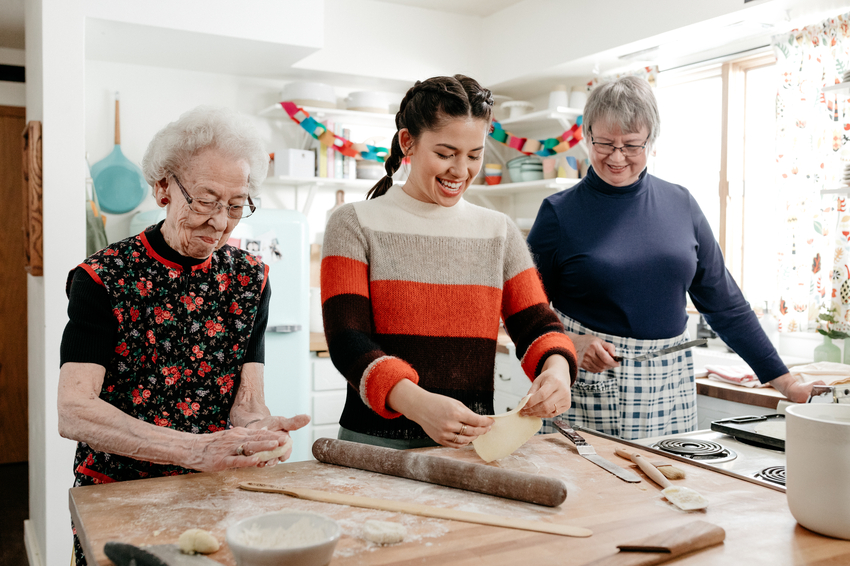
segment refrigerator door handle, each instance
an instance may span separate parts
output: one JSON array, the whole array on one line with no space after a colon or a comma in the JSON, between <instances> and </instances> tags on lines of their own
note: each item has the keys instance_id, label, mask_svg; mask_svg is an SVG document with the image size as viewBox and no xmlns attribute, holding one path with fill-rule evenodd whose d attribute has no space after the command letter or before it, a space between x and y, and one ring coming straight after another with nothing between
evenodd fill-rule
<instances>
[{"instance_id":1,"label":"refrigerator door handle","mask_svg":"<svg viewBox=\"0 0 850 566\"><path fill-rule=\"evenodd\" d=\"M297 332L302 330L302 325L298 324L294 324L292 325L280 325L268 327L267 330L268 332L283 333L290 333Z\"/></svg>"}]
</instances>

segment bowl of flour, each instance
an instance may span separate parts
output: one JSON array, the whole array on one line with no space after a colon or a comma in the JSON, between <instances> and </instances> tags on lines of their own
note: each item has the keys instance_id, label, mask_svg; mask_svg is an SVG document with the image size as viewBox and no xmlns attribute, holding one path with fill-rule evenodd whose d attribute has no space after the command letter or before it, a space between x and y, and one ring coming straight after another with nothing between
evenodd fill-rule
<instances>
[{"instance_id":1,"label":"bowl of flour","mask_svg":"<svg viewBox=\"0 0 850 566\"><path fill-rule=\"evenodd\" d=\"M237 566L326 566L331 560L336 546L341 535L341 529L338 523L326 516L314 513L293 510L269 513L242 520L230 526L226 532L226 542L236 561Z\"/></svg>"}]
</instances>

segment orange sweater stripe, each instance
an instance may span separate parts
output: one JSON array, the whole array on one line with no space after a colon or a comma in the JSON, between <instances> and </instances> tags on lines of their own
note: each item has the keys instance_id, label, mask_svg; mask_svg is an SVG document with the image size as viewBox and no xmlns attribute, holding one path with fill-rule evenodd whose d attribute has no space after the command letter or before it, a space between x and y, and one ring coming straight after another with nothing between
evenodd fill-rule
<instances>
[{"instance_id":1,"label":"orange sweater stripe","mask_svg":"<svg viewBox=\"0 0 850 566\"><path fill-rule=\"evenodd\" d=\"M375 330L379 334L403 335L437 337L464 337L497 339L499 324L498 312L501 299L501 289L477 285L449 285L421 283L406 281L372 281L371 292Z\"/></svg>"},{"instance_id":2,"label":"orange sweater stripe","mask_svg":"<svg viewBox=\"0 0 850 566\"><path fill-rule=\"evenodd\" d=\"M548 299L543 289L537 269L533 267L521 272L505 282L502 297L502 316L506 320L514 314L534 305L541 304L548 304Z\"/></svg>"},{"instance_id":3,"label":"orange sweater stripe","mask_svg":"<svg viewBox=\"0 0 850 566\"><path fill-rule=\"evenodd\" d=\"M321 275L320 279L322 303L335 296L345 294L351 294L360 295L367 298L370 296L369 287L368 264L342 256L328 256L323 259L321 265Z\"/></svg>"},{"instance_id":4,"label":"orange sweater stripe","mask_svg":"<svg viewBox=\"0 0 850 566\"><path fill-rule=\"evenodd\" d=\"M533 341L526 351L521 361L521 366L526 374L532 380L542 369L538 367L544 355L553 350L561 348L567 350L571 355L573 361L577 359L575 347L571 340L565 334L558 332L550 332L542 335ZM576 372L571 362L571 382L575 381Z\"/></svg>"}]
</instances>

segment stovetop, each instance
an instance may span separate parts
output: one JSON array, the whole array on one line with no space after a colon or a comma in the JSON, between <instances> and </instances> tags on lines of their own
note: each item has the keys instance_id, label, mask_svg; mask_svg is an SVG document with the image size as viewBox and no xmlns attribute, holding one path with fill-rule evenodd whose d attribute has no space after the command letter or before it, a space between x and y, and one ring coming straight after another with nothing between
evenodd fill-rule
<instances>
[{"instance_id":1,"label":"stovetop","mask_svg":"<svg viewBox=\"0 0 850 566\"><path fill-rule=\"evenodd\" d=\"M709 430L700 430L689 433L636 440L635 444L660 450L666 455L675 455L699 466L717 470L738 477L784 491L785 465L786 460L784 451L768 447L746 443L726 434Z\"/></svg>"}]
</instances>

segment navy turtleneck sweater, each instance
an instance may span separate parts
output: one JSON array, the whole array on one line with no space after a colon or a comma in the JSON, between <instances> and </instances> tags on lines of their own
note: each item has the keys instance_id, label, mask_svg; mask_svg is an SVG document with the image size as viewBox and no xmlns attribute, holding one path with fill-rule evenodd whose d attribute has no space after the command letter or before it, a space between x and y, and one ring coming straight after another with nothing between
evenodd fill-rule
<instances>
[{"instance_id":1,"label":"navy turtleneck sweater","mask_svg":"<svg viewBox=\"0 0 850 566\"><path fill-rule=\"evenodd\" d=\"M555 308L595 331L639 339L658 339L674 337L684 332L687 323L686 294L718 335L751 366L763 383L788 372L760 325L758 319L725 266L721 251L697 202L684 187L666 182L644 171L636 183L622 188L609 185L590 168L586 177L574 187L545 199L527 239L537 263L547 293Z\"/></svg>"}]
</instances>

